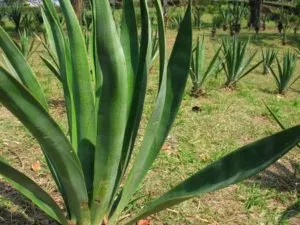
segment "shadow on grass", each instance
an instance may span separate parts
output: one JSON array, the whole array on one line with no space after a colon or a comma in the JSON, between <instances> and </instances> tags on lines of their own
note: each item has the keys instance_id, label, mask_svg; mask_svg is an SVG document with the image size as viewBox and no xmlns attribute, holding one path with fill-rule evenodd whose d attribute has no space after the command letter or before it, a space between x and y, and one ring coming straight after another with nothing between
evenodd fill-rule
<instances>
[{"instance_id":1,"label":"shadow on grass","mask_svg":"<svg viewBox=\"0 0 300 225\"><path fill-rule=\"evenodd\" d=\"M279 220L279 224L281 224L286 221L290 219L295 217L300 214L300 202L298 199L298 201L287 208L282 214L282 215Z\"/></svg>"},{"instance_id":2,"label":"shadow on grass","mask_svg":"<svg viewBox=\"0 0 300 225\"><path fill-rule=\"evenodd\" d=\"M282 192L299 191L300 186L299 168L297 169L295 168L299 167L299 163L290 160L289 163L285 163L279 162L274 163L272 167L251 178L247 181L244 183L249 184L259 184L260 188L271 189L275 189Z\"/></svg>"},{"instance_id":3,"label":"shadow on grass","mask_svg":"<svg viewBox=\"0 0 300 225\"><path fill-rule=\"evenodd\" d=\"M289 192L296 191L298 196L300 193L300 166L298 161L298 163L289 159L288 163L277 162L273 164L273 166L257 175L251 178L244 183L247 184L258 184L260 188L267 189L274 189L281 192ZM291 205L284 210L279 220L279 224L285 224L285 222L297 216L300 212L300 202L298 199L297 202Z\"/></svg>"},{"instance_id":4,"label":"shadow on grass","mask_svg":"<svg viewBox=\"0 0 300 225\"><path fill-rule=\"evenodd\" d=\"M35 206L18 192L9 185L3 182L0 182L0 196L10 201L12 204L7 205L1 204L0 209L0 224L3 225L58 225L58 223L54 221L49 219L40 209ZM15 209L11 209L16 205Z\"/></svg>"}]
</instances>

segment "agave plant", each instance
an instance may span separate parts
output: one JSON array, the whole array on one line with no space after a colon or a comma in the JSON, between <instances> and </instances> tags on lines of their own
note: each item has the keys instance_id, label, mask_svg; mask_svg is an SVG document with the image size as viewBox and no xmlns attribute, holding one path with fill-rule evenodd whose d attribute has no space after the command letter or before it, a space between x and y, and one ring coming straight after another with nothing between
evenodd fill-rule
<instances>
[{"instance_id":1,"label":"agave plant","mask_svg":"<svg viewBox=\"0 0 300 225\"><path fill-rule=\"evenodd\" d=\"M230 18L229 9L227 8L220 7L220 13L222 17L223 21L223 31L227 31L230 21Z\"/></svg>"},{"instance_id":2,"label":"agave plant","mask_svg":"<svg viewBox=\"0 0 300 225\"><path fill-rule=\"evenodd\" d=\"M277 72L272 68L270 68L271 74L273 75L277 88L279 94L285 94L288 89L300 78L300 75L294 78L296 65L297 63L297 55L289 51L285 53L283 57L283 61L282 66L277 56L276 57L276 62L278 71Z\"/></svg>"},{"instance_id":3,"label":"agave plant","mask_svg":"<svg viewBox=\"0 0 300 225\"><path fill-rule=\"evenodd\" d=\"M28 33L29 30L32 34L36 29L37 25L36 18L35 18L33 13L27 12L28 13L23 13L22 19L21 20L21 24L20 26L25 29L26 29Z\"/></svg>"},{"instance_id":4,"label":"agave plant","mask_svg":"<svg viewBox=\"0 0 300 225\"><path fill-rule=\"evenodd\" d=\"M257 52L258 51L253 52L247 59L246 57L247 51L246 53L248 42L249 44L249 40L245 42L241 41L234 37L235 38L227 39L223 39L222 44L223 51L224 55L224 60L222 64L222 66L225 72L226 77L226 81L225 86L230 87L231 87L235 86L238 81L248 75L262 63L262 60L257 63L253 65L251 65L252 62Z\"/></svg>"},{"instance_id":5,"label":"agave plant","mask_svg":"<svg viewBox=\"0 0 300 225\"><path fill-rule=\"evenodd\" d=\"M201 28L202 24L201 18L203 14L203 7L201 6L194 5L193 10L193 23L195 28L199 30Z\"/></svg>"},{"instance_id":6,"label":"agave plant","mask_svg":"<svg viewBox=\"0 0 300 225\"><path fill-rule=\"evenodd\" d=\"M204 89L203 87L208 78L217 72L222 62L219 58L220 50L221 52L221 47L217 50L212 60L207 65L205 58L205 49L204 36L201 41L199 36L196 45L193 51L191 63L190 75L193 85L191 93L192 96L197 97L198 97L204 93Z\"/></svg>"},{"instance_id":7,"label":"agave plant","mask_svg":"<svg viewBox=\"0 0 300 225\"><path fill-rule=\"evenodd\" d=\"M181 23L183 19L183 16L180 14L176 14L176 15L169 19L170 24L171 28L175 29L173 28L177 29L179 28Z\"/></svg>"},{"instance_id":8,"label":"agave plant","mask_svg":"<svg viewBox=\"0 0 300 225\"><path fill-rule=\"evenodd\" d=\"M278 51L277 51L273 49L268 48L266 49L261 49L262 56L263 60L263 73L264 75L268 73L269 71L269 69L275 60L275 59L277 55Z\"/></svg>"},{"instance_id":9,"label":"agave plant","mask_svg":"<svg viewBox=\"0 0 300 225\"><path fill-rule=\"evenodd\" d=\"M39 46L40 45L36 45L34 37L30 36L28 31L24 30L24 31L20 33L20 40L19 42L15 42L16 45L27 61L28 61L30 57L34 54Z\"/></svg>"},{"instance_id":10,"label":"agave plant","mask_svg":"<svg viewBox=\"0 0 300 225\"><path fill-rule=\"evenodd\" d=\"M128 204L160 151L174 120L181 101L188 74L192 48L192 36L191 5L189 5L180 28L169 60L167 62L162 8L158 0L154 2L157 11L160 60L160 76L159 90L154 108L147 125L141 146L135 150L135 141L142 114L151 57L151 29L147 0L140 0L141 18L141 38L139 42L133 0L125 0L123 8L123 15L120 37L117 32L109 2L93 0L93 51L88 55L82 30L69 0L59 0L66 23L67 29L65 33L51 0L43 0L45 13L54 37L65 100L70 137L66 136L48 112L47 101L33 71L5 31L0 26L0 46L16 72L17 78L1 67L0 72L0 102L19 119L40 144L51 173L63 198L66 209L66 215L46 192L29 178L9 165L4 159L0 158L0 173L11 185L44 211L48 215L62 225L100 225L103 221L112 225L116 224L121 213ZM161 196L155 199L124 223L132 224L142 218L196 196L219 189L240 181L262 170L293 148L300 140L300 126L296 126L241 148L193 175ZM136 157L132 159L133 150L137 151ZM128 171L128 176L123 175Z\"/></svg>"},{"instance_id":11,"label":"agave plant","mask_svg":"<svg viewBox=\"0 0 300 225\"><path fill-rule=\"evenodd\" d=\"M14 3L14 4L10 6L8 13L8 17L12 20L15 26L15 30L17 33L20 29L20 27L22 19L23 11L22 13L23 7L21 4L22 3Z\"/></svg>"},{"instance_id":12,"label":"agave plant","mask_svg":"<svg viewBox=\"0 0 300 225\"><path fill-rule=\"evenodd\" d=\"M247 8L245 4L233 3L235 4L229 5L228 10L229 8L229 13L230 29L231 35L239 34L241 29L241 21L244 16L244 15L246 12Z\"/></svg>"}]
</instances>

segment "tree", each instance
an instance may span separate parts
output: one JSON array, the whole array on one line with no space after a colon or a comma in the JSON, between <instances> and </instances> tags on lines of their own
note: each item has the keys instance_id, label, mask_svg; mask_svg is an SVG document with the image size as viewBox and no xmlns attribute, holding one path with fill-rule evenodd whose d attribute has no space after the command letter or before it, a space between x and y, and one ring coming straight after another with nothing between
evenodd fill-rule
<instances>
[{"instance_id":1,"label":"tree","mask_svg":"<svg viewBox=\"0 0 300 225\"><path fill-rule=\"evenodd\" d=\"M261 10L262 0L249 0L250 16L250 22L249 20L250 26L254 27L255 30L258 34L260 27L260 16Z\"/></svg>"},{"instance_id":2,"label":"tree","mask_svg":"<svg viewBox=\"0 0 300 225\"><path fill-rule=\"evenodd\" d=\"M78 19L80 20L78 21L81 21L81 17L83 8L83 0L71 0L71 2L72 4Z\"/></svg>"}]
</instances>

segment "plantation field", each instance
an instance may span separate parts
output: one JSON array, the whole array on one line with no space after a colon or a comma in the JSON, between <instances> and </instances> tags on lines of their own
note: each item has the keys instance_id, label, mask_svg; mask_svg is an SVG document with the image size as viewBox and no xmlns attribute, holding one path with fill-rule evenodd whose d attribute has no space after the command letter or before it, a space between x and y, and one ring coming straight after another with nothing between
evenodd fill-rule
<instances>
[{"instance_id":1,"label":"plantation field","mask_svg":"<svg viewBox=\"0 0 300 225\"><path fill-rule=\"evenodd\" d=\"M192 85L191 81L188 82L180 110L170 134L156 162L136 195L136 199L124 213L122 218L126 219L147 201L166 191L185 178L216 160L241 146L280 130L280 128L270 115L263 102L267 103L287 127L299 124L300 120L300 79L289 89L285 96L277 95L274 79L271 75L262 75L262 65L238 83L235 89L224 88L225 77L224 72L210 78L205 86L206 94L197 98L190 97L190 92ZM155 225L181 225L186 224L198 225L211 224L230 225L241 224L245 225L266 224L300 224L300 205L299 201L300 187L299 149L294 149L289 153L265 171L254 177L234 186L187 201L177 206L157 214L149 218L150 222ZM32 178L46 190L58 202L62 202L47 167L39 146L33 137L25 129L4 107L0 105L0 154L16 167ZM47 224L56 224L48 219L40 211L0 179L0 224L8 225ZM46 51L40 46L30 61L48 98L51 113L64 129L65 133L67 124L61 85L45 66L38 55ZM238 36L246 41L250 36L249 54L258 51L253 64L261 59L261 48L272 47L280 49L279 56L289 49L292 50L300 41L300 37L290 34L288 45L282 48L280 38L272 25L266 32L256 35L246 29ZM150 114L157 93L158 77L158 61L156 60L149 76L149 86L146 99L142 128L139 135L142 137L144 125ZM210 40L210 28L198 31L194 29L194 40L199 35L204 35L206 44L206 58L211 60L222 38L229 35L219 30L215 39ZM167 37L168 49L172 48L176 33L176 30L167 30ZM296 75L300 74L300 59L298 59Z\"/></svg>"}]
</instances>

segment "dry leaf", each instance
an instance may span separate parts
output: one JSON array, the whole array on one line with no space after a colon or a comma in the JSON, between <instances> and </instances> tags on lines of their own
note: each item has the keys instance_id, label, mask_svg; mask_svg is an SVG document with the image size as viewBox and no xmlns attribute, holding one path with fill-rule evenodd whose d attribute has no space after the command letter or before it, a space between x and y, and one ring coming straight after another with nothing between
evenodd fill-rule
<instances>
[{"instance_id":1,"label":"dry leaf","mask_svg":"<svg viewBox=\"0 0 300 225\"><path fill-rule=\"evenodd\" d=\"M141 219L143 220L139 220L137 223L137 225L151 225L151 224L150 220L146 219Z\"/></svg>"},{"instance_id":2,"label":"dry leaf","mask_svg":"<svg viewBox=\"0 0 300 225\"><path fill-rule=\"evenodd\" d=\"M41 166L39 161L34 162L31 166L31 169L35 172L39 172L41 170Z\"/></svg>"}]
</instances>

